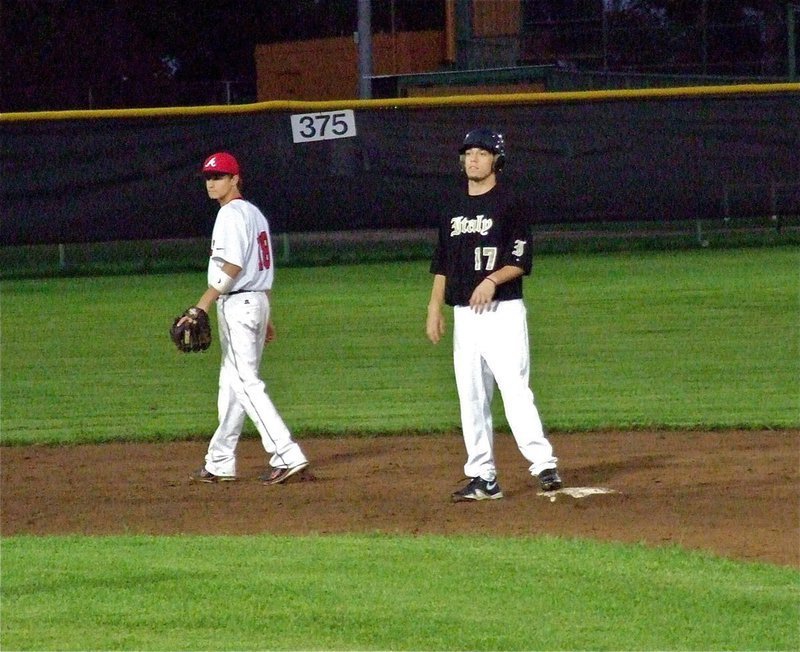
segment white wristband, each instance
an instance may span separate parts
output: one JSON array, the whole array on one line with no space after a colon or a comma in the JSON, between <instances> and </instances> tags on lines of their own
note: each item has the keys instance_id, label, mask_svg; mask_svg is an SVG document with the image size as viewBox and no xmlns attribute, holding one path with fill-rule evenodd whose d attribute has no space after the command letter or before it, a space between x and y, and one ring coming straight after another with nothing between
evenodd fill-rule
<instances>
[{"instance_id":1,"label":"white wristband","mask_svg":"<svg viewBox=\"0 0 800 652\"><path fill-rule=\"evenodd\" d=\"M228 294L235 284L235 278L231 277L221 270L218 273L213 281L209 283L209 286L217 290L221 295Z\"/></svg>"}]
</instances>

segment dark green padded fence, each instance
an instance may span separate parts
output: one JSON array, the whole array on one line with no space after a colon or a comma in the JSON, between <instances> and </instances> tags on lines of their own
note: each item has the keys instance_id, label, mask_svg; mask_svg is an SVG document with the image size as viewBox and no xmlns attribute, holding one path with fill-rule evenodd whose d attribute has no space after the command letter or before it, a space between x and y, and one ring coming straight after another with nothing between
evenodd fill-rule
<instances>
[{"instance_id":1,"label":"dark green padded fence","mask_svg":"<svg viewBox=\"0 0 800 652\"><path fill-rule=\"evenodd\" d=\"M517 186L537 209L531 220L544 224L622 221L664 221L800 214L800 84L758 85L360 101L317 103L275 102L238 106L0 115L2 146L2 245L41 244L207 237L216 211L196 173L206 154L223 149L236 154L243 166L246 193L269 214L275 233L429 227L436 221L433 208L443 189L459 183L458 148L467 129L486 124L505 133L507 144L506 182ZM317 130L324 119L350 111L353 119L343 138L298 140L291 116L305 115Z\"/></svg>"}]
</instances>

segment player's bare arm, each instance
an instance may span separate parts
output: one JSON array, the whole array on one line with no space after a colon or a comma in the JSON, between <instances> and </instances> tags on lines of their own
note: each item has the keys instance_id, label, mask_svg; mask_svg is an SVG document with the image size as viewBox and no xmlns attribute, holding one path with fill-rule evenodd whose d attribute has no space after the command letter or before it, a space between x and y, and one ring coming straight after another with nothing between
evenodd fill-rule
<instances>
[{"instance_id":1,"label":"player's bare arm","mask_svg":"<svg viewBox=\"0 0 800 652\"><path fill-rule=\"evenodd\" d=\"M212 304L221 296L222 292L216 287L209 286L195 305L208 313ZM228 262L224 260L221 270L221 274L233 281L238 276L242 269L241 267Z\"/></svg>"},{"instance_id":2,"label":"player's bare arm","mask_svg":"<svg viewBox=\"0 0 800 652\"><path fill-rule=\"evenodd\" d=\"M495 271L482 280L475 288L470 298L469 304L475 312L481 312L489 306L493 299L496 291L497 286L509 281L520 276L524 273L523 269L515 266L507 265Z\"/></svg>"},{"instance_id":3,"label":"player's bare arm","mask_svg":"<svg viewBox=\"0 0 800 652\"><path fill-rule=\"evenodd\" d=\"M439 342L445 330L445 323L442 308L444 302L445 290L445 276L436 274L434 277L430 300L428 306L426 325L426 334L429 340L435 344Z\"/></svg>"}]
</instances>

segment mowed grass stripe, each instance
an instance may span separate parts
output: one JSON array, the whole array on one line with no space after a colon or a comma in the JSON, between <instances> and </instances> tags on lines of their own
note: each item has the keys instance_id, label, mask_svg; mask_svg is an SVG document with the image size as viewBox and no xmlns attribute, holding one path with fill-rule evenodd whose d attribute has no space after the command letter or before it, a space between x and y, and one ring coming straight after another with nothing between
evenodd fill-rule
<instances>
[{"instance_id":1,"label":"mowed grass stripe","mask_svg":"<svg viewBox=\"0 0 800 652\"><path fill-rule=\"evenodd\" d=\"M551 255L539 257L525 287L532 345L532 387L546 425L555 432L609 428L779 428L800 426L798 324L800 316L800 249L788 247L669 253ZM198 297L206 283L203 273L180 274L6 281L2 283L2 440L4 444L179 439L209 436L215 426L219 344L204 354L180 355L166 336L171 320ZM434 432L458 428L458 410L452 370L450 334L435 347L423 335L431 279L425 262L278 269L273 311L279 339L267 349L262 370L269 392L291 429L299 434ZM498 428L506 427L500 400L494 401Z\"/></svg>"},{"instance_id":2,"label":"mowed grass stripe","mask_svg":"<svg viewBox=\"0 0 800 652\"><path fill-rule=\"evenodd\" d=\"M447 649L506 650L557 649L798 649L798 571L761 564L736 563L697 553L552 538L503 539L491 537L392 537L376 536L316 537L67 537L45 538L17 537L3 540L2 635L4 649L227 649L434 650Z\"/></svg>"}]
</instances>

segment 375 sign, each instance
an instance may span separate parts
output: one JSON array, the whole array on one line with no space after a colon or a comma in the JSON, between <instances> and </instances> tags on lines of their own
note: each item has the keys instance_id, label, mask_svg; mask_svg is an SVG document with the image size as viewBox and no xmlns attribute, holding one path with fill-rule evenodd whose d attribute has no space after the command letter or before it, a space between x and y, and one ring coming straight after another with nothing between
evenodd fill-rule
<instances>
[{"instance_id":1,"label":"375 sign","mask_svg":"<svg viewBox=\"0 0 800 652\"><path fill-rule=\"evenodd\" d=\"M355 118L352 110L340 110L342 111L323 112L291 115L292 134L294 143L298 143L352 137L356 136Z\"/></svg>"}]
</instances>

